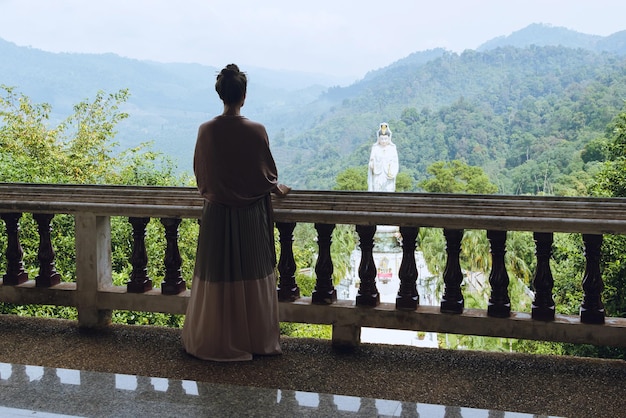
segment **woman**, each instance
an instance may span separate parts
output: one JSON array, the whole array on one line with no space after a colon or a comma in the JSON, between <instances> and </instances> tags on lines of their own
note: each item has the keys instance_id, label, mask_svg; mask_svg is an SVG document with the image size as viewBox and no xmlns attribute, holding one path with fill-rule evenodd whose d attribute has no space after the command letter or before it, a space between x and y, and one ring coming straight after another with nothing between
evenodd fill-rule
<instances>
[{"instance_id":1,"label":"woman","mask_svg":"<svg viewBox=\"0 0 626 418\"><path fill-rule=\"evenodd\" d=\"M277 292L276 288L274 240L270 192L284 197L291 188L278 183L276 166L269 148L268 136L264 126L240 115L246 97L247 77L235 64L229 64L218 74L215 88L224 105L224 113L200 125L194 156L194 169L198 188L205 201L200 228L192 288L182 334L183 345L188 353L202 359L218 361L234 361L251 360L253 354L267 355L280 354Z\"/></svg>"}]
</instances>

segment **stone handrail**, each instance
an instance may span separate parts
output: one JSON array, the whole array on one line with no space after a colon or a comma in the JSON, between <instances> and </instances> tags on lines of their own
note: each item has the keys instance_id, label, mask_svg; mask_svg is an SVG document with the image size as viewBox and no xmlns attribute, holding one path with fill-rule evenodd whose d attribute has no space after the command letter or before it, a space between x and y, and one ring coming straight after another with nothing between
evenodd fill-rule
<instances>
[{"instance_id":1,"label":"stone handrail","mask_svg":"<svg viewBox=\"0 0 626 418\"><path fill-rule=\"evenodd\" d=\"M374 224L449 228L513 230L541 232L568 232L598 234L626 234L626 198L598 198L479 195L322 191L295 191L283 199L274 198L274 218L280 222L296 222L375 225ZM0 212L69 213L87 212L110 216L131 216L199 218L203 202L196 189L189 187L105 186L25 184L0 183Z\"/></svg>"},{"instance_id":2,"label":"stone handrail","mask_svg":"<svg viewBox=\"0 0 626 418\"><path fill-rule=\"evenodd\" d=\"M626 319L606 317L601 300L602 280L599 268L599 251L603 234L626 234L626 199L615 198L607 199L554 197L322 191L294 191L285 198L274 198L274 218L280 233L281 249L279 295L281 321L333 324L333 343L352 345L358 343L361 326L611 345L626 346ZM161 291L154 289L141 274L143 259L133 260L133 275L128 287L115 287L111 282L110 216L127 216L134 228L135 245L140 249L146 221L158 217L169 231L169 239L176 236L178 218L200 218L203 202L195 188L119 186L24 184L0 183L0 213L7 226L8 246L6 253L9 265L0 290L0 301L22 304L32 303L77 306L81 326L94 327L106 325L112 309L139 310L181 314L185 312L188 295L183 278L165 278ZM552 282L549 263L553 232L583 233L588 270L581 274L584 293L580 318L555 314L551 296ZM537 245L536 299L531 313L511 312L508 297L508 278L504 264L505 231L534 231ZM464 229L486 229L491 246L493 266L489 279L492 294L488 311L464 309L458 253ZM446 288L441 306L421 306L415 288L415 237L419 227L443 227L447 242ZM357 224L363 258L359 270L361 285L356 301L337 300L331 278L330 237L335 224ZM398 225L404 238L403 261L399 273L401 282L396 305L378 302L372 255L373 225ZM294 277L295 265L290 257L293 226L298 222L314 223L318 232L319 251L316 290L311 298L301 298ZM49 265L54 256L53 245L46 233L54 214L71 214L76 220L76 283L59 283ZM19 268L21 260L15 260L18 221L21 213L32 213L39 224L44 245L39 258L42 262L38 281L26 280Z\"/></svg>"}]
</instances>

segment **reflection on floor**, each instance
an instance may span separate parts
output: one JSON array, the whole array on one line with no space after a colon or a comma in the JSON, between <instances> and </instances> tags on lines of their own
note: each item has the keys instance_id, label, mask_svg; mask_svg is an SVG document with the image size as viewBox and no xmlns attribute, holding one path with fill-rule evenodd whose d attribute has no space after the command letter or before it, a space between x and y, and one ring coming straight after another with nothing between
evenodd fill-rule
<instances>
[{"instance_id":1,"label":"reflection on floor","mask_svg":"<svg viewBox=\"0 0 626 418\"><path fill-rule=\"evenodd\" d=\"M526 414L403 402L273 389L223 385L209 383L129 375L100 373L86 371L14 364L0 363L0 416L9 417L204 417L212 416L229 417L396 417L451 417L460 418L497 417L508 418L537 417Z\"/></svg>"}]
</instances>

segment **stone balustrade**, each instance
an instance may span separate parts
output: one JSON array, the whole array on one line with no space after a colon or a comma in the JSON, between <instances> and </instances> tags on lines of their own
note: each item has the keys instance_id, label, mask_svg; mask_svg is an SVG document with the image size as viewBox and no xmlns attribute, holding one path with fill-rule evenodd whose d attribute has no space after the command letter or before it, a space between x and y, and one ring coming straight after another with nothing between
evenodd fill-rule
<instances>
[{"instance_id":1,"label":"stone balustrade","mask_svg":"<svg viewBox=\"0 0 626 418\"><path fill-rule=\"evenodd\" d=\"M368 327L622 346L626 346L626 319L606 316L602 301L603 282L600 267L600 249L604 234L626 234L626 199L567 198L559 197L310 191L294 191L284 199L274 199L274 216L280 239L279 279L280 321L333 325L333 345L353 346L359 343L361 327ZM189 279L181 276L178 243L178 227L182 219L200 217L203 202L194 188L23 184L0 184L0 215L6 226L6 269L0 289L0 301L18 304L73 306L78 310L79 324L84 327L102 327L108 325L113 309L184 314L187 304ZM556 315L552 293L553 283L550 262L554 232L583 234L586 269L580 273L583 297L579 316ZM492 266L489 276L490 296L487 310L465 308L459 256L463 231L467 229L486 229L492 256ZM536 245L537 265L533 280L535 291L531 312L513 312L510 305L509 278L504 261L507 231L532 231ZM440 306L420 305L416 284L418 272L415 263L416 238L420 227L442 228L446 241L446 266L443 279L445 287ZM333 267L330 250L332 232L336 224L354 224L359 235L361 258L358 271L360 286L355 300L338 300L332 279ZM381 303L376 286L376 268L372 254L375 225L397 225L403 238L402 260L398 273L400 284L395 304ZM316 286L312 297L300 297L292 246L294 225L302 222L315 224L319 249L315 270ZM76 282L62 282L55 268L54 240L51 233L51 221L56 214L68 214L74 217L76 230ZM113 215L127 217L132 227L132 270L127 286L113 286L112 280L110 219ZM166 253L163 259L165 275L159 289L146 273L147 259L145 244L146 226L151 219L159 219L165 230ZM39 274L33 281L24 270L19 223L23 213L32 213L38 227L40 242L38 250Z\"/></svg>"}]
</instances>

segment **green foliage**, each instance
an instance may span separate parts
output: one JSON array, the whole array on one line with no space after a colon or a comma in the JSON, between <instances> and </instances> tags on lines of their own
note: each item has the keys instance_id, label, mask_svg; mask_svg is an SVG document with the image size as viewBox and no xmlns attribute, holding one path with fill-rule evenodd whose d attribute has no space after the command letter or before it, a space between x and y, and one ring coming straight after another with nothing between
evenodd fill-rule
<instances>
[{"instance_id":1,"label":"green foliage","mask_svg":"<svg viewBox=\"0 0 626 418\"><path fill-rule=\"evenodd\" d=\"M499 352L512 352L516 340L504 338L479 336L472 336L449 334L437 334L439 347L450 349L462 349L488 351Z\"/></svg>"},{"instance_id":2,"label":"green foliage","mask_svg":"<svg viewBox=\"0 0 626 418\"><path fill-rule=\"evenodd\" d=\"M302 297L310 297L315 289L316 285L316 278L314 271L317 258L317 247L315 243L317 234L313 224L298 223L294 231L294 239L293 252L297 267L296 280ZM333 281L336 285L348 273L350 266L350 255L356 245L356 234L354 225L337 225L332 233L331 254L333 265ZM285 336L330 339L332 334L332 326L326 325L287 323L280 323L281 334Z\"/></svg>"},{"instance_id":3,"label":"green foliage","mask_svg":"<svg viewBox=\"0 0 626 418\"><path fill-rule=\"evenodd\" d=\"M514 340L512 345L513 351L523 353L546 355L562 355L566 354L563 343L550 342L527 340Z\"/></svg>"},{"instance_id":4,"label":"green foliage","mask_svg":"<svg viewBox=\"0 0 626 418\"><path fill-rule=\"evenodd\" d=\"M491 183L488 178L480 167L472 167L461 161L455 160L448 163L441 161L435 163L428 167L428 172L434 177L421 181L418 185L428 192L451 193L494 193L498 187ZM461 266L468 276L466 280L465 293L467 307L483 308L486 304L488 297L485 292L485 287L477 285L478 282L472 279L476 273L485 275L491 267L490 248L485 231L467 230L463 235L460 258ZM447 259L445 238L442 230L438 228L421 228L418 237L419 247L423 254L429 270L434 275L435 287L439 296L443 293L443 275ZM469 347L476 345L498 346L500 339L487 339L481 337L442 335L438 344L450 347Z\"/></svg>"},{"instance_id":5,"label":"green foliage","mask_svg":"<svg viewBox=\"0 0 626 418\"><path fill-rule=\"evenodd\" d=\"M598 138L587 143L584 147L581 153L581 158L585 164L594 161L604 161L607 159L609 152L608 148L608 144L605 138Z\"/></svg>"},{"instance_id":6,"label":"green foliage","mask_svg":"<svg viewBox=\"0 0 626 418\"><path fill-rule=\"evenodd\" d=\"M593 193L600 196L626 197L626 106L621 113L609 124L607 129L608 159L596 177L592 189ZM609 315L626 317L626 256L623 251L626 246L626 237L619 235L606 235L603 242L601 263L605 284L605 289L603 295L606 310Z\"/></svg>"},{"instance_id":7,"label":"green foliage","mask_svg":"<svg viewBox=\"0 0 626 418\"><path fill-rule=\"evenodd\" d=\"M101 183L106 181L109 174L115 170L117 162L112 153L115 144L111 141L115 134L114 126L120 121L126 118L127 114L119 111L119 105L127 99L129 93L125 90L107 95L103 92L98 92L92 102L84 101L74 107L75 113L55 127L49 128L48 121L50 117L51 107L46 104L32 104L29 98L4 85L0 87L4 94L0 99L0 117L3 123L0 127L0 142L3 150L0 162L0 172L6 181L44 183Z\"/></svg>"},{"instance_id":8,"label":"green foliage","mask_svg":"<svg viewBox=\"0 0 626 418\"><path fill-rule=\"evenodd\" d=\"M18 182L91 184L176 185L188 185L191 181L187 176L175 176L175 167L168 158L149 150L147 144L115 154L116 124L129 116L120 110L120 106L130 97L126 89L109 95L99 91L93 100L85 100L74 106L73 113L56 126L50 126L51 105L45 104L32 104L29 98L10 87L1 86L3 94L0 98L0 173L6 182ZM60 214L53 217L51 238L55 252L55 267L64 281L74 281L76 272L74 234L74 221L72 216ZM125 286L131 271L130 260L132 253L132 229L127 218L114 217L111 222L112 260L114 284ZM149 261L148 272L157 288L165 275L163 261L165 251L164 227L156 218L147 225L146 248ZM39 236L36 223L30 214L25 214L20 221L20 240L24 253L24 265L31 278L37 277ZM198 225L193 219L182 220L179 230L183 277L190 278L192 274ZM116 322L180 326L181 319L171 315L133 312L129 313L116 312L113 318ZM17 314L56 316L76 319L74 308L24 307L4 306ZM0 241L5 247L6 238L4 233Z\"/></svg>"},{"instance_id":9,"label":"green foliage","mask_svg":"<svg viewBox=\"0 0 626 418\"><path fill-rule=\"evenodd\" d=\"M463 236L461 246L460 262L463 269L472 272L488 272L491 268L490 244L487 238L486 231L482 230L465 230Z\"/></svg>"},{"instance_id":10,"label":"green foliage","mask_svg":"<svg viewBox=\"0 0 626 418\"><path fill-rule=\"evenodd\" d=\"M316 258L317 250L316 239L317 235L313 224L303 223L298 223L294 231L294 239L293 248L294 258L297 268L301 270L306 269L312 270Z\"/></svg>"},{"instance_id":11,"label":"green foliage","mask_svg":"<svg viewBox=\"0 0 626 418\"><path fill-rule=\"evenodd\" d=\"M72 307L57 306L51 305L19 305L8 303L0 303L0 314L9 314L13 315L46 318L55 318L76 320L79 317L76 309Z\"/></svg>"},{"instance_id":12,"label":"green foliage","mask_svg":"<svg viewBox=\"0 0 626 418\"><path fill-rule=\"evenodd\" d=\"M346 275L350 268L350 254L356 247L357 237L354 225L336 225L333 231L331 239L331 256L333 264L333 280L336 284ZM295 262L298 269L314 272L315 264L317 260L318 249L316 244L317 238L317 233L313 224L299 223L294 230L294 241L293 250Z\"/></svg>"},{"instance_id":13,"label":"green foliage","mask_svg":"<svg viewBox=\"0 0 626 418\"><path fill-rule=\"evenodd\" d=\"M314 338L331 340L332 335L332 326L328 325L310 324L305 324L281 322L280 325L280 334L291 337L300 338Z\"/></svg>"},{"instance_id":14,"label":"green foliage","mask_svg":"<svg viewBox=\"0 0 626 418\"><path fill-rule=\"evenodd\" d=\"M428 192L441 193L459 193L482 194L494 194L497 190L497 186L491 183L482 168L470 166L465 162L458 160L454 160L449 162L440 161L434 163L428 167L427 171L433 177L418 183L421 188Z\"/></svg>"},{"instance_id":15,"label":"green foliage","mask_svg":"<svg viewBox=\"0 0 626 418\"><path fill-rule=\"evenodd\" d=\"M626 258L623 251L626 247L626 236L620 235L608 235L604 237L602 249L602 270L605 281L603 297L606 312L608 316L626 317Z\"/></svg>"},{"instance_id":16,"label":"green foliage","mask_svg":"<svg viewBox=\"0 0 626 418\"><path fill-rule=\"evenodd\" d=\"M399 154L401 170L406 170L417 182L425 180L428 166L438 161L462 160L471 166L481 167L502 194L551 194L586 195L585 187L565 187L568 178L577 178L588 171L589 164L602 160L602 145L593 141L603 135L606 126L622 107L626 91L623 57L561 47L541 47L519 48L508 47L485 51L466 51L462 54L442 53L430 56L431 62L404 63L374 72L365 79L332 94L345 98L309 129L288 140L291 149L298 149L284 163L284 180L297 188L330 189L337 174L349 167L360 166L366 162L377 125L382 120L389 122ZM319 153L329 145L334 153Z\"/></svg>"},{"instance_id":17,"label":"green foliage","mask_svg":"<svg viewBox=\"0 0 626 418\"><path fill-rule=\"evenodd\" d=\"M112 314L112 322L115 323L133 325L140 325L163 326L177 328L181 328L184 323L184 315L167 314L163 313L151 312L121 311L114 311Z\"/></svg>"},{"instance_id":18,"label":"green foliage","mask_svg":"<svg viewBox=\"0 0 626 418\"><path fill-rule=\"evenodd\" d=\"M462 243L462 265L473 265L472 269L468 270L464 269L466 276L464 290L465 308L486 310L490 295L490 287L487 281L491 260L479 260L484 257L485 245L488 252L488 244L484 231L466 231ZM508 233L506 267L509 274L509 293L511 301L511 310L519 312L530 312L532 299L529 293L528 284L530 272L526 265L528 256L527 233L522 233L518 236L513 233ZM438 338L439 346L451 349L468 349L504 352L511 351L519 351L524 352L535 348L547 354L552 352L553 344L546 343L543 347L541 342L534 345L516 339L467 335L439 334ZM484 241L479 245L482 249L474 252L470 243ZM466 232L472 232L469 236Z\"/></svg>"},{"instance_id":19,"label":"green foliage","mask_svg":"<svg viewBox=\"0 0 626 418\"><path fill-rule=\"evenodd\" d=\"M582 238L580 234L555 234L553 248L553 270L554 284L553 295L556 307L556 312L569 315L577 315L582 301L582 275L585 268L585 261L582 242Z\"/></svg>"},{"instance_id":20,"label":"green foliage","mask_svg":"<svg viewBox=\"0 0 626 418\"><path fill-rule=\"evenodd\" d=\"M300 290L300 295L303 297L311 297L315 288L316 282L316 278L311 275L300 273L296 273L296 281Z\"/></svg>"},{"instance_id":21,"label":"green foliage","mask_svg":"<svg viewBox=\"0 0 626 418\"><path fill-rule=\"evenodd\" d=\"M280 322L280 334L291 337L331 339L332 335L332 326L328 325L314 324ZM296 273L296 281L300 290L300 295L303 297L310 297L315 289L316 279L310 275L300 273Z\"/></svg>"},{"instance_id":22,"label":"green foliage","mask_svg":"<svg viewBox=\"0 0 626 418\"><path fill-rule=\"evenodd\" d=\"M510 275L518 280L525 285L530 287L536 261L535 252L535 244L532 232L509 231L507 234L505 262Z\"/></svg>"},{"instance_id":23,"label":"green foliage","mask_svg":"<svg viewBox=\"0 0 626 418\"><path fill-rule=\"evenodd\" d=\"M117 286L125 286L130 279L132 269L131 260L133 244L132 237L132 227L126 217L111 217L113 284ZM147 274L152 279L154 287L159 287L165 275L164 259L166 246L164 227L158 219L151 219L146 228L145 246L148 257ZM183 219L179 226L179 250L181 258L181 275L187 282L187 286L190 287L195 262L197 237L199 232L199 226L197 220L191 219Z\"/></svg>"},{"instance_id":24,"label":"green foliage","mask_svg":"<svg viewBox=\"0 0 626 418\"><path fill-rule=\"evenodd\" d=\"M582 282L586 264L581 234L555 234L553 253L554 298L557 312L570 315L578 315L583 298ZM607 127L605 137L595 140L589 148L599 150L595 158L607 160L600 164L587 189L595 196L608 197L626 197L626 181L624 160L626 153L626 111L621 111ZM619 235L605 235L602 247L601 268L604 282L603 301L608 316L626 317L626 258L623 253L626 246L626 237ZM626 350L620 348L570 344L554 344L555 353L584 356L618 358L626 358Z\"/></svg>"},{"instance_id":25,"label":"green foliage","mask_svg":"<svg viewBox=\"0 0 626 418\"><path fill-rule=\"evenodd\" d=\"M583 357L591 357L617 359L626 359L626 350L622 347L599 346L595 346L587 344L562 344L562 353L566 355L571 355Z\"/></svg>"},{"instance_id":26,"label":"green foliage","mask_svg":"<svg viewBox=\"0 0 626 418\"><path fill-rule=\"evenodd\" d=\"M607 128L607 160L597 175L594 183L592 186L593 195L601 196L626 197L626 107L621 113L617 115Z\"/></svg>"},{"instance_id":27,"label":"green foliage","mask_svg":"<svg viewBox=\"0 0 626 418\"><path fill-rule=\"evenodd\" d=\"M418 247L422 252L429 271L435 276L442 280L446 261L446 254L445 250L446 246L445 240L442 229L438 228L420 228L418 234L418 240L417 238Z\"/></svg>"},{"instance_id":28,"label":"green foliage","mask_svg":"<svg viewBox=\"0 0 626 418\"><path fill-rule=\"evenodd\" d=\"M151 150L154 142L148 142L132 148L121 151L117 156L118 168L110 173L107 179L107 183L112 184L155 186L195 186L195 180L186 173L178 174L176 168L174 161L168 156Z\"/></svg>"},{"instance_id":29,"label":"green foliage","mask_svg":"<svg viewBox=\"0 0 626 418\"><path fill-rule=\"evenodd\" d=\"M400 171L396 178L396 192L408 192L415 191L414 188L415 180L409 172L405 171Z\"/></svg>"},{"instance_id":30,"label":"green foliage","mask_svg":"<svg viewBox=\"0 0 626 418\"><path fill-rule=\"evenodd\" d=\"M355 248L358 240L355 225L337 225L334 230L332 236L331 251L331 255L333 266L333 282L336 284L340 282L348 273L350 269L350 255Z\"/></svg>"},{"instance_id":31,"label":"green foliage","mask_svg":"<svg viewBox=\"0 0 626 418\"><path fill-rule=\"evenodd\" d=\"M367 165L356 167L348 167L337 175L336 184L333 190L360 191L364 191L368 190L367 177Z\"/></svg>"}]
</instances>

